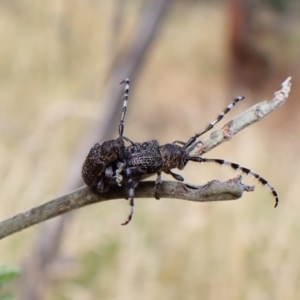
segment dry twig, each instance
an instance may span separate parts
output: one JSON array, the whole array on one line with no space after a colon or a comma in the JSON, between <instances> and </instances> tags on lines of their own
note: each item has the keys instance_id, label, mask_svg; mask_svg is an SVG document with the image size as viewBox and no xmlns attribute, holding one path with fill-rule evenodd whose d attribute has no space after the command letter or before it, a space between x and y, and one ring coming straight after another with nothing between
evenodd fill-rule
<instances>
[{"instance_id":1,"label":"dry twig","mask_svg":"<svg viewBox=\"0 0 300 300\"><path fill-rule=\"evenodd\" d=\"M0 223L0 239L36 224L73 210L90 204L115 199L124 198L125 192L122 188L114 187L106 193L95 195L87 188L80 188L72 193L53 200L32 209L28 211L17 215ZM203 186L192 186L176 182L163 182L160 189L160 196L163 198L174 198L193 201L206 202L211 201L230 200L239 199L244 191L253 191L253 187L248 186L241 184L241 175L235 178L226 182L213 181ZM291 79L289 76L282 84L281 90L275 92L274 98L270 101L264 101L254 106L239 116L229 122L220 130L214 131L209 139L201 142L200 147L198 142L193 150L194 154L204 153L232 137L237 133L246 127L260 120L265 116L283 104L288 97L291 85ZM154 182L141 182L135 192L135 198L153 198L153 190Z\"/></svg>"},{"instance_id":2,"label":"dry twig","mask_svg":"<svg viewBox=\"0 0 300 300\"><path fill-rule=\"evenodd\" d=\"M126 194L124 190L116 185L109 192L101 194L94 194L86 187L82 187L67 195L63 196L31 209L27 212L21 213L5 221L0 224L0 239L26 228L71 211L88 205L110 200L124 198ZM220 182L216 180L210 182L202 186L196 186L186 185L182 183L169 181L163 182L160 188L160 196L163 198L173 198L199 202L235 200L242 196L243 191L253 191L254 187L245 185L241 182L242 176L239 176L226 182ZM154 181L146 181L140 183L138 187L135 191L135 198L154 198L153 189Z\"/></svg>"}]
</instances>

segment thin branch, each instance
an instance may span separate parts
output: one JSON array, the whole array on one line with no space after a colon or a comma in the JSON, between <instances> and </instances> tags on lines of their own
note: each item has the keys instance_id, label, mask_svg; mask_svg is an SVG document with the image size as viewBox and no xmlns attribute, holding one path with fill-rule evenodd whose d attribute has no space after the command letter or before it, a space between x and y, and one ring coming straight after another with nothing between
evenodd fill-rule
<instances>
[{"instance_id":1,"label":"thin branch","mask_svg":"<svg viewBox=\"0 0 300 300\"><path fill-rule=\"evenodd\" d=\"M39 206L33 208L26 212L17 215L0 223L0 239L34 225L71 211L91 204L116 199L125 198L126 189L115 186L106 193L98 194L91 193L88 187L82 187L67 195L55 199ZM178 182L167 181L162 183L160 189L160 196L163 198L169 198L186 200L200 202L235 200L241 197L244 191L253 191L255 187L245 185L241 182L242 176L240 175L226 182L221 182L214 180L202 186L186 185L182 183ZM155 184L153 181L146 181L140 183L135 192L135 198L154 198L153 188Z\"/></svg>"},{"instance_id":2,"label":"thin branch","mask_svg":"<svg viewBox=\"0 0 300 300\"><path fill-rule=\"evenodd\" d=\"M257 104L253 106L249 109L224 125L222 129L215 131L211 133L210 137L204 140L195 142L190 148L191 153L194 155L202 155L216 147L222 143L226 141L231 140L232 137L245 128L261 120L266 116L284 104L288 97L291 87L291 77L288 77L282 84L282 88L274 93L273 99L269 101L264 101Z\"/></svg>"},{"instance_id":3,"label":"thin branch","mask_svg":"<svg viewBox=\"0 0 300 300\"><path fill-rule=\"evenodd\" d=\"M124 198L126 194L125 189L113 186L107 193L97 195L92 193L88 188L80 188L72 193L53 200L23 213L17 215L0 223L0 239L36 224L66 213L78 208L91 204L108 200ZM231 200L241 198L243 191L254 191L253 187L248 186L241 184L241 175L224 183L217 181L213 181L203 186L193 186L177 182L163 182L160 188L160 196L163 198L172 198L202 202L212 201ZM197 144L193 151L195 154L204 153L231 138L240 131L246 127L260 120L268 114L283 104L287 98L291 87L291 79L289 76L282 84L282 89L276 92L274 98L270 101L261 102L226 124L223 128L212 133L210 138ZM139 184L135 191L135 198L153 198L153 192L154 182L150 182L146 181Z\"/></svg>"}]
</instances>

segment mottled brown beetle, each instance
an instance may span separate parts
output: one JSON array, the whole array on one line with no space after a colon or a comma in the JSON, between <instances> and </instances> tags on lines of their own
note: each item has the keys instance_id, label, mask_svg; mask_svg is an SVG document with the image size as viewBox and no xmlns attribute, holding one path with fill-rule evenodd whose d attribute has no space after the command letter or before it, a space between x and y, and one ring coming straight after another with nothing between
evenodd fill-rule
<instances>
[{"instance_id":1,"label":"mottled brown beetle","mask_svg":"<svg viewBox=\"0 0 300 300\"><path fill-rule=\"evenodd\" d=\"M263 178L249 169L241 166L235 163L225 161L221 159L215 159L203 158L199 156L190 155L189 148L199 137L213 128L232 108L235 104L244 99L244 97L238 97L224 109L222 113L202 131L191 137L187 142L177 141L163 145L159 145L158 141L153 140L142 143L135 143L123 136L124 123L129 93L129 80L127 79L121 82L125 84L123 111L119 126L119 137L116 139L97 144L90 150L83 167L82 174L84 180L87 185L98 192L104 192L106 187L106 182L116 182L126 188L130 206L130 213L126 221L122 225L128 224L132 218L134 210L134 190L140 181L157 173L157 178L155 182L154 197L159 200L159 187L162 181L161 174L163 172L172 176L177 180L182 182L184 179L181 175L174 173L170 170L175 169L182 170L189 161L202 162L211 162L225 165L254 177L271 191L276 200L275 208L279 202L278 195L274 188ZM124 140L130 143L129 147L125 145Z\"/></svg>"}]
</instances>

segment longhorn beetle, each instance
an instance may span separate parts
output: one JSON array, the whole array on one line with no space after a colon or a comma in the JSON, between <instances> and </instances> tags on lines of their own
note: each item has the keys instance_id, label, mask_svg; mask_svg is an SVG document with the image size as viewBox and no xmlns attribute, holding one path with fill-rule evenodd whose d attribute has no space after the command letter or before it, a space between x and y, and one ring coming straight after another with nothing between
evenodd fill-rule
<instances>
[{"instance_id":1,"label":"longhorn beetle","mask_svg":"<svg viewBox=\"0 0 300 300\"><path fill-rule=\"evenodd\" d=\"M161 174L163 172L172 176L177 180L183 182L184 178L180 175L172 172L172 168L182 170L189 161L200 162L211 162L223 165L227 165L235 170L239 170L246 174L254 177L271 191L275 199L275 208L279 201L277 191L263 178L249 169L234 163L225 161L221 159L203 158L199 156L190 155L188 148L201 136L213 128L232 108L236 104L245 98L243 97L238 97L224 109L221 114L202 131L191 137L187 142L177 141L163 145L159 145L158 141L154 140L142 143L135 143L127 138L123 137L124 122L129 92L129 80L127 79L121 83L125 83L125 89L123 111L119 127L119 137L115 140L111 140L101 144L96 144L91 150L87 158L83 168L83 176L88 186L92 187L96 185L98 192L104 192L103 188L105 180L109 181L113 180L126 187L128 191L129 203L131 208L127 220L121 225L126 225L131 221L134 210L134 190L140 181L152 175L157 174L154 193L156 199L159 199L159 187L162 181ZM125 147L124 140L130 142L129 146ZM90 173L94 175L85 175Z\"/></svg>"}]
</instances>

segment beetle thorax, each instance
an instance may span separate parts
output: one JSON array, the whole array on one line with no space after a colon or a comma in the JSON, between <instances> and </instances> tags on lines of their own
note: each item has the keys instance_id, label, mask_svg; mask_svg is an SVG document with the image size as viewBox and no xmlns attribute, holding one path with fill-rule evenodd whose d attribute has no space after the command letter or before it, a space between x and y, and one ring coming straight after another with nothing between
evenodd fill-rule
<instances>
[{"instance_id":1,"label":"beetle thorax","mask_svg":"<svg viewBox=\"0 0 300 300\"><path fill-rule=\"evenodd\" d=\"M169 144L164 145L160 147L160 150L163 162L163 169L166 170L170 170L176 168L180 169L180 170L184 168L187 163L188 154L187 154L186 150L179 146L174 144Z\"/></svg>"}]
</instances>

